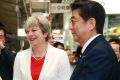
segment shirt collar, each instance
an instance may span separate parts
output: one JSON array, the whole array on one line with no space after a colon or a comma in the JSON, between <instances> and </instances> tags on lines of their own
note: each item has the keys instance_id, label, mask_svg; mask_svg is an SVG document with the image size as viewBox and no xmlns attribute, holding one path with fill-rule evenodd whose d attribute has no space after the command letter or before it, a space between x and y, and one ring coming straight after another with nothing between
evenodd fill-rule
<instances>
[{"instance_id":1,"label":"shirt collar","mask_svg":"<svg viewBox=\"0 0 120 80\"><path fill-rule=\"evenodd\" d=\"M102 34L98 34L94 36L89 39L84 45L81 51L81 53L83 53L87 47L94 39L100 35Z\"/></svg>"},{"instance_id":2,"label":"shirt collar","mask_svg":"<svg viewBox=\"0 0 120 80\"><path fill-rule=\"evenodd\" d=\"M118 59L118 62L120 62L120 59Z\"/></svg>"},{"instance_id":3,"label":"shirt collar","mask_svg":"<svg viewBox=\"0 0 120 80\"><path fill-rule=\"evenodd\" d=\"M1 53L1 48L0 51L0 56L2 52Z\"/></svg>"}]
</instances>

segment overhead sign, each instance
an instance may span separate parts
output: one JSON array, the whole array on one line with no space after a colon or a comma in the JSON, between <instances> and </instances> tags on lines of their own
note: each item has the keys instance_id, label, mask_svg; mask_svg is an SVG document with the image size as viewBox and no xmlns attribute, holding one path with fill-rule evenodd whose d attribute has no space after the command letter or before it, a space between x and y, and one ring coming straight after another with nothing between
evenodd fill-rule
<instances>
[{"instance_id":1,"label":"overhead sign","mask_svg":"<svg viewBox=\"0 0 120 80\"><path fill-rule=\"evenodd\" d=\"M50 13L63 13L71 11L70 10L70 4L60 3L51 3L50 8Z\"/></svg>"}]
</instances>

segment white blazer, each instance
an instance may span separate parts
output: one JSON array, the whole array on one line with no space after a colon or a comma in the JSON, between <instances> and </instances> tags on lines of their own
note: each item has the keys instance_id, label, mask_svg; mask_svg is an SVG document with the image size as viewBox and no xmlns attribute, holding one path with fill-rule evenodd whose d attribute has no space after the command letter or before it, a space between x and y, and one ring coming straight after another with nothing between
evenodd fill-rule
<instances>
[{"instance_id":1,"label":"white blazer","mask_svg":"<svg viewBox=\"0 0 120 80\"><path fill-rule=\"evenodd\" d=\"M0 80L2 80L1 76L0 75Z\"/></svg>"},{"instance_id":2,"label":"white blazer","mask_svg":"<svg viewBox=\"0 0 120 80\"><path fill-rule=\"evenodd\" d=\"M54 46L48 45L47 53L45 59L43 66L43 67L39 76L39 79L37 80L69 80L70 76L70 66L67 54L65 51L52 47ZM17 53L14 64L14 69L13 80L32 80L31 72L30 68L31 56L32 51L31 53L31 48L27 49L23 51Z\"/></svg>"}]
</instances>

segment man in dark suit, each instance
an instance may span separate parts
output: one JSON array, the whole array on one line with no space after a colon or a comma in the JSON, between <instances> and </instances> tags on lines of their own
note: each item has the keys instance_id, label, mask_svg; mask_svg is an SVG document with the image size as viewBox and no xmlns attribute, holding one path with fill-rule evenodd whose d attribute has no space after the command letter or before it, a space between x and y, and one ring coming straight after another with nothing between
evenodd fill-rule
<instances>
[{"instance_id":1,"label":"man in dark suit","mask_svg":"<svg viewBox=\"0 0 120 80\"><path fill-rule=\"evenodd\" d=\"M105 11L101 4L100 4L97 2L89 0L90 1L81 1L80 0L73 2L71 5L72 15L70 23L70 28L73 35L74 40L80 43L80 45L82 48L81 53L81 57L78 62L75 69L74 70L72 75L71 76L70 80L119 80L117 79L118 71L118 64L117 59L114 52L111 47L108 43L104 38L102 34L103 33L103 29L105 18Z\"/></svg>"},{"instance_id":2,"label":"man in dark suit","mask_svg":"<svg viewBox=\"0 0 120 80\"><path fill-rule=\"evenodd\" d=\"M15 57L13 53L7 48L5 46L5 41L6 33L6 29L4 25L0 22L0 76L2 79L3 80L12 80L13 74L13 69L14 57Z\"/></svg>"}]
</instances>

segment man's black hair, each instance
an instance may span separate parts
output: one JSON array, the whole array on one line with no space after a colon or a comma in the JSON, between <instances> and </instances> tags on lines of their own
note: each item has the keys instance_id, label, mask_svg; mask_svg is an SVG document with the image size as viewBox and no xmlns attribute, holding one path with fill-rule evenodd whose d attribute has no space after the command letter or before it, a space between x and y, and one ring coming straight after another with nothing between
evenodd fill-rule
<instances>
[{"instance_id":1,"label":"man's black hair","mask_svg":"<svg viewBox=\"0 0 120 80\"><path fill-rule=\"evenodd\" d=\"M96 27L97 33L98 33L102 34L103 32L103 30L105 19L106 14L104 9L102 5L99 3L95 1L87 0L76 0L72 3L71 4L70 6L72 11L74 10L78 10L80 16L86 21L91 18L95 18L96 22Z\"/></svg>"}]
</instances>

